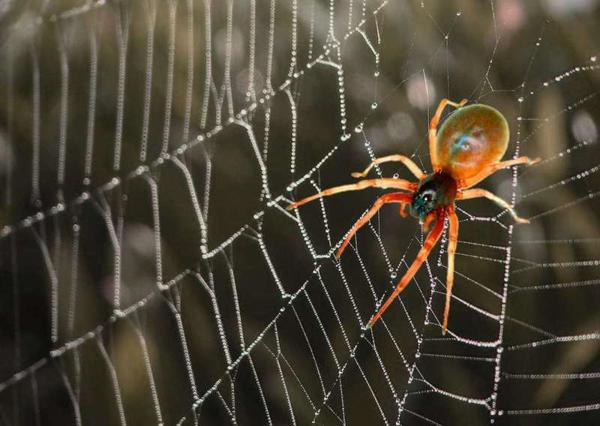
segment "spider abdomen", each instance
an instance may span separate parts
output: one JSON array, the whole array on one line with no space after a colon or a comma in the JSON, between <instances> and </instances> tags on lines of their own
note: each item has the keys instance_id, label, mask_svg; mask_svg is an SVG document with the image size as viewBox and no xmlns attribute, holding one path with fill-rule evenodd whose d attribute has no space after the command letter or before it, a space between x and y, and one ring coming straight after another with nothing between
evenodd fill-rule
<instances>
[{"instance_id":1,"label":"spider abdomen","mask_svg":"<svg viewBox=\"0 0 600 426\"><path fill-rule=\"evenodd\" d=\"M500 160L505 154L509 139L509 129L507 121L499 111L487 105L475 104L460 108L451 114L442 125L438 133L435 146L438 162L438 167L458 181L474 176L487 166Z\"/></svg>"}]
</instances>

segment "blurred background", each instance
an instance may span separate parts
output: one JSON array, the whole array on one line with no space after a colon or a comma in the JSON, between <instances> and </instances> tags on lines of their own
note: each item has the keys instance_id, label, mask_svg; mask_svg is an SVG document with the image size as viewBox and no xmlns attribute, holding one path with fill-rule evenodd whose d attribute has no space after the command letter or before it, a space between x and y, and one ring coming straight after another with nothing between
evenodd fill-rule
<instances>
[{"instance_id":1,"label":"blurred background","mask_svg":"<svg viewBox=\"0 0 600 426\"><path fill-rule=\"evenodd\" d=\"M596 424L599 419L600 330L599 177L600 2L595 0L393 1L258 0L237 1L155 0L0 0L0 425L291 424ZM540 165L499 172L481 185L516 204L517 211L533 223L514 227L509 215L483 199L460 204L460 241L449 335L440 335L445 277L445 235L411 285L371 333L361 329L410 264L423 240L416 220L399 218L397 208L387 207L363 229L339 263L333 260L332 249L380 193L378 189L340 195L287 213L287 202L351 180L350 172L363 169L374 157L395 153L410 155L426 172L431 170L426 138L428 122L441 98L491 104L504 113L512 130L506 159L518 154L542 158ZM403 166L388 164L371 173L410 178Z\"/></svg>"}]
</instances>

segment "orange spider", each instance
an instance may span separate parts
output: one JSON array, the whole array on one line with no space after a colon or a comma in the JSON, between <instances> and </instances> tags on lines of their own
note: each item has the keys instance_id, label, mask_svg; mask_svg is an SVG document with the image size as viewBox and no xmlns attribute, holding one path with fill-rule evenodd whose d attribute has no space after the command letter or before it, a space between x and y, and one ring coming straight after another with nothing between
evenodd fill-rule
<instances>
[{"instance_id":1,"label":"orange spider","mask_svg":"<svg viewBox=\"0 0 600 426\"><path fill-rule=\"evenodd\" d=\"M454 275L454 259L458 238L458 220L455 210L455 201L483 197L491 200L508 211L518 223L530 223L527 219L520 218L506 201L484 189L469 189L498 170L520 164L535 164L540 158L532 160L525 156L506 161L500 161L507 149L509 137L509 129L507 121L499 111L487 105L475 104L464 107L467 100L463 99L458 104L443 98L429 124L429 150L433 170L432 174L427 175L409 158L403 155L391 155L375 159L363 172L351 173L354 178L364 178L375 165L387 162L401 162L417 177L419 183L393 178L364 179L358 182L327 189L321 192L290 204L288 210L294 209L318 198L342 192L360 190L370 187L399 189L407 192L392 192L379 197L365 215L356 222L344 239L335 257L340 257L356 232L371 219L385 203L401 203L400 215L404 218L406 205L412 216L418 218L425 231L435 221L433 228L427 236L417 256L390 296L366 326L371 328L409 283L440 238L446 217L449 221L449 234L445 305L442 328L442 333L446 334ZM444 122L438 134L437 129L443 110L448 104L457 108Z\"/></svg>"}]
</instances>

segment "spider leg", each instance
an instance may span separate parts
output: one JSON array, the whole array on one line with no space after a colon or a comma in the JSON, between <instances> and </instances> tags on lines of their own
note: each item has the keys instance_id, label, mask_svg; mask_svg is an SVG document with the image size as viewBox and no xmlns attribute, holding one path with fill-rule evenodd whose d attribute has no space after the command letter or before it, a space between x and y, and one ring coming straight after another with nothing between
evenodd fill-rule
<instances>
[{"instance_id":1,"label":"spider leg","mask_svg":"<svg viewBox=\"0 0 600 426\"><path fill-rule=\"evenodd\" d=\"M436 224L428 235L416 258L413 262L392 293L376 314L373 316L367 325L367 328L371 328L379 319L395 299L404 289L408 285L439 239L443 229L446 214L444 209L438 211Z\"/></svg>"},{"instance_id":2,"label":"spider leg","mask_svg":"<svg viewBox=\"0 0 600 426\"><path fill-rule=\"evenodd\" d=\"M512 166L521 164L532 165L538 163L541 159L539 158L531 159L525 156L523 156L515 159L494 163L486 167L481 171L475 175L471 177L466 179L461 183L460 187L463 189L469 188L473 186L486 178L497 171L501 169L507 168Z\"/></svg>"},{"instance_id":3,"label":"spider leg","mask_svg":"<svg viewBox=\"0 0 600 426\"><path fill-rule=\"evenodd\" d=\"M370 220L382 206L387 203L401 203L403 207L410 202L412 197L410 194L402 193L390 193L379 197L365 215L356 222L346 236L336 254L336 258L340 258L345 249L356 232Z\"/></svg>"},{"instance_id":4,"label":"spider leg","mask_svg":"<svg viewBox=\"0 0 600 426\"><path fill-rule=\"evenodd\" d=\"M437 136L437 127L441 118L441 115L446 106L449 105L453 106L458 109L468 102L466 98L457 103L444 98L440 102L432 119L430 120L428 136L429 140L429 149L430 157L433 169L437 172L438 166L438 161L436 153L435 145Z\"/></svg>"},{"instance_id":5,"label":"spider leg","mask_svg":"<svg viewBox=\"0 0 600 426\"><path fill-rule=\"evenodd\" d=\"M290 203L287 207L288 211L294 209L309 202L322 197L329 196L342 192L363 190L363 189L371 187L400 189L412 192L416 189L417 184L402 179L388 178L381 178L377 179L368 179L362 180L353 184L342 185L324 190L318 193L295 202Z\"/></svg>"},{"instance_id":6,"label":"spider leg","mask_svg":"<svg viewBox=\"0 0 600 426\"><path fill-rule=\"evenodd\" d=\"M446 294L445 304L442 327L442 334L445 334L447 329L449 315L451 298L454 279L454 262L458 238L459 224L457 215L453 206L448 209L449 227L448 258L447 263Z\"/></svg>"},{"instance_id":7,"label":"spider leg","mask_svg":"<svg viewBox=\"0 0 600 426\"><path fill-rule=\"evenodd\" d=\"M408 212L407 214L406 209L407 203L402 203L399 212L400 216L404 218L408 216Z\"/></svg>"},{"instance_id":8,"label":"spider leg","mask_svg":"<svg viewBox=\"0 0 600 426\"><path fill-rule=\"evenodd\" d=\"M490 192L486 190L479 188L475 188L457 192L456 199L463 200L483 197L488 199L494 202L501 207L509 211L511 215L517 223L523 223L525 224L530 223L528 219L522 218L518 215L510 204L501 198Z\"/></svg>"},{"instance_id":9,"label":"spider leg","mask_svg":"<svg viewBox=\"0 0 600 426\"><path fill-rule=\"evenodd\" d=\"M421 180L425 177L425 173L409 158L403 155L390 155L383 157L377 158L373 161L361 172L353 172L351 175L356 178L366 177L370 170L376 165L381 164L387 162L400 162L404 164L409 170L417 179Z\"/></svg>"},{"instance_id":10,"label":"spider leg","mask_svg":"<svg viewBox=\"0 0 600 426\"><path fill-rule=\"evenodd\" d=\"M427 233L432 222L437 216L436 212L430 212L430 213L426 215L426 216L421 224L422 231Z\"/></svg>"}]
</instances>

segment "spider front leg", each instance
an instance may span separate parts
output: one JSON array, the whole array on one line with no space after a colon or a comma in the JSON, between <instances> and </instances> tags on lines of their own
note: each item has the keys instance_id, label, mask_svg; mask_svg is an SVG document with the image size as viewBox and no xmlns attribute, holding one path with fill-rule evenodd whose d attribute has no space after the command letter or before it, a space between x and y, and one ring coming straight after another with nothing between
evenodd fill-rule
<instances>
[{"instance_id":1,"label":"spider front leg","mask_svg":"<svg viewBox=\"0 0 600 426\"><path fill-rule=\"evenodd\" d=\"M497 171L501 169L507 168L516 165L524 164L528 165L532 165L537 163L542 160L539 158L531 159L527 156L523 156L515 159L499 162L491 164L472 177L464 180L464 182L461 182L461 188L465 189L473 186L486 178Z\"/></svg>"},{"instance_id":2,"label":"spider front leg","mask_svg":"<svg viewBox=\"0 0 600 426\"><path fill-rule=\"evenodd\" d=\"M388 178L382 178L378 179L366 179L353 184L348 184L326 189L318 193L295 202L290 203L287 207L288 210L291 210L319 198L332 195L343 192L362 190L370 187L399 189L413 192L417 188L417 184L402 179Z\"/></svg>"},{"instance_id":3,"label":"spider front leg","mask_svg":"<svg viewBox=\"0 0 600 426\"><path fill-rule=\"evenodd\" d=\"M366 224L377 212L384 204L391 203L401 203L403 208L406 204L410 204L412 196L410 194L402 193L390 193L382 196L377 199L367 213L355 223L344 239L335 256L339 259L352 238L360 228Z\"/></svg>"},{"instance_id":4,"label":"spider front leg","mask_svg":"<svg viewBox=\"0 0 600 426\"><path fill-rule=\"evenodd\" d=\"M421 224L421 228L423 232L428 232L431 224L437 217L437 213L435 212L430 212L430 213L426 215Z\"/></svg>"},{"instance_id":5,"label":"spider front leg","mask_svg":"<svg viewBox=\"0 0 600 426\"><path fill-rule=\"evenodd\" d=\"M450 307L452 291L454 279L454 262L458 239L459 224L457 214L456 216L454 205L448 209L449 227L449 235L448 248L447 267L446 290L445 306L444 310L442 328L442 334L446 333L447 329Z\"/></svg>"},{"instance_id":6,"label":"spider front leg","mask_svg":"<svg viewBox=\"0 0 600 426\"><path fill-rule=\"evenodd\" d=\"M463 200L477 198L486 198L494 202L501 207L509 211L509 212L516 222L524 224L530 223L529 219L522 218L518 215L510 204L501 198L490 192L486 190L478 188L476 188L457 192L456 200Z\"/></svg>"},{"instance_id":7,"label":"spider front leg","mask_svg":"<svg viewBox=\"0 0 600 426\"><path fill-rule=\"evenodd\" d=\"M352 177L358 178L365 177L374 166L380 164L387 162L400 162L404 164L409 170L417 179L421 180L425 177L425 173L409 158L403 155L391 155L383 157L377 158L370 163L362 172L352 172Z\"/></svg>"},{"instance_id":8,"label":"spider front leg","mask_svg":"<svg viewBox=\"0 0 600 426\"><path fill-rule=\"evenodd\" d=\"M466 98L457 103L444 98L440 102L432 119L430 120L428 136L429 140L429 152L432 165L434 171L437 171L439 167L437 156L436 144L437 132L437 127L441 118L441 114L448 104L458 109L468 102Z\"/></svg>"},{"instance_id":9,"label":"spider front leg","mask_svg":"<svg viewBox=\"0 0 600 426\"><path fill-rule=\"evenodd\" d=\"M423 245L415 259L392 293L376 314L372 318L367 325L367 328L371 328L379 319L395 299L404 289L408 285L439 239L443 229L446 215L445 209L439 209L437 215L437 219L433 228L425 240Z\"/></svg>"}]
</instances>

